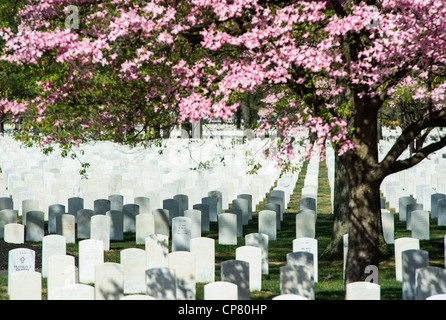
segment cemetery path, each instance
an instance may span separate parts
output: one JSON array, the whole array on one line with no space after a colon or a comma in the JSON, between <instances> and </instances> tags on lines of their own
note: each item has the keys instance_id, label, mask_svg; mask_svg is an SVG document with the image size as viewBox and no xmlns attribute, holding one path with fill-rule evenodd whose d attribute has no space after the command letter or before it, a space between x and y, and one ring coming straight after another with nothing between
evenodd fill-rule
<instances>
[{"instance_id":1,"label":"cemetery path","mask_svg":"<svg viewBox=\"0 0 446 320\"><path fill-rule=\"evenodd\" d=\"M9 250L15 249L18 248L25 248L34 250L36 254L35 261L35 269L41 269L41 246L33 245L28 243L22 244L18 244L8 243L2 240L0 240L0 273L1 273L8 270L8 254Z\"/></svg>"}]
</instances>

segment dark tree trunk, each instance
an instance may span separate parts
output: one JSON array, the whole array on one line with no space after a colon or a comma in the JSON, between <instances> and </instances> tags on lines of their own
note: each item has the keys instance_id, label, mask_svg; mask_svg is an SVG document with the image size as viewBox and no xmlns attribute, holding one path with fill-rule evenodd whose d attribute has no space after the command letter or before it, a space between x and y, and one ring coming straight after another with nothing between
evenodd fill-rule
<instances>
[{"instance_id":1,"label":"dark tree trunk","mask_svg":"<svg viewBox=\"0 0 446 320\"><path fill-rule=\"evenodd\" d=\"M372 99L364 99L360 100L353 96L355 107L355 115L353 119L355 130L352 134L352 140L356 148L343 154L340 158L343 163L347 173L349 188L349 242L345 276L345 283L365 280L369 274L367 272L369 266L379 267L380 236L380 192L379 188L383 177L378 164L378 155L377 112L380 106L380 102Z\"/></svg>"},{"instance_id":2,"label":"dark tree trunk","mask_svg":"<svg viewBox=\"0 0 446 320\"><path fill-rule=\"evenodd\" d=\"M360 281L364 281L367 276L366 269L369 266L374 266L378 268L379 264L380 232L379 224L380 212L380 202L379 183L368 174L363 172L357 172L358 167L356 165L346 169L349 173L349 242L345 278L346 284L351 282Z\"/></svg>"}]
</instances>

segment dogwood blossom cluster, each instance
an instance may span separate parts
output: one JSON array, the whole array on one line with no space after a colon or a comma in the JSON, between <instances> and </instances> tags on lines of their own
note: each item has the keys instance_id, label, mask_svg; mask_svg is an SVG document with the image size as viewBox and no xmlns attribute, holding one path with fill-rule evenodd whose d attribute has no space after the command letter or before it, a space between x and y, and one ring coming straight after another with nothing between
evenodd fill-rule
<instances>
[{"instance_id":1,"label":"dogwood blossom cluster","mask_svg":"<svg viewBox=\"0 0 446 320\"><path fill-rule=\"evenodd\" d=\"M20 24L16 33L7 28L0 30L4 43L0 60L19 65L33 65L40 68L49 63L57 65L60 71L57 76L48 75L37 91L38 97L28 101L1 100L2 112L10 112L16 116L37 110L42 122L56 104L67 108L94 95L105 99L109 90L121 91L126 98L125 103L114 98L98 102L94 117L78 114L73 123L81 124L85 130L99 130L95 123L120 128L115 134L128 134L138 125L146 125L150 117L161 111L176 115L179 122L204 118L230 118L240 105L238 97L243 93L263 92L267 107L259 113L267 120L262 125L261 130L275 129L280 138L280 149L268 152L291 158L295 156L293 149L298 137L314 133L317 137L314 143L323 149L327 142L336 143L341 154L355 147L349 138L349 127L333 100L350 86L359 89L357 99L371 98L384 92L391 98L393 87L407 84L410 79L427 79L426 66L431 66L434 72L446 64L446 2L438 0L378 0L375 7L360 1L303 1L281 2L262 0L190 0L181 2L154 0L144 2L128 0L29 0L20 12ZM414 94L415 99L431 98L440 108L444 104L446 84L442 79L429 87L421 81ZM79 30L71 29L62 24L67 15L64 10L69 4L79 7ZM354 58L346 59L348 44L357 41L365 48ZM339 5L348 13L339 15ZM58 129L68 122L58 122ZM398 73L405 70L404 77Z\"/></svg>"}]
</instances>

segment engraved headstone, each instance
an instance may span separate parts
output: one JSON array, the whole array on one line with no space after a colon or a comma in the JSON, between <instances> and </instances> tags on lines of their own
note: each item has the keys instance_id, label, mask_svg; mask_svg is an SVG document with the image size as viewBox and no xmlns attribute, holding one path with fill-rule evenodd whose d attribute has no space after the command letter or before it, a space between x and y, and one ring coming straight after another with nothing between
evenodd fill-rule
<instances>
[{"instance_id":1,"label":"engraved headstone","mask_svg":"<svg viewBox=\"0 0 446 320\"><path fill-rule=\"evenodd\" d=\"M318 242L315 238L311 238L301 237L303 238L298 238L293 240L293 252L308 252L313 254L313 259L314 273L313 271L314 278L314 282L318 282Z\"/></svg>"},{"instance_id":2,"label":"engraved headstone","mask_svg":"<svg viewBox=\"0 0 446 320\"><path fill-rule=\"evenodd\" d=\"M10 280L12 273L19 271L35 271L35 255L36 255L35 251L30 249L24 248L18 248L16 249L12 249L8 251L8 277ZM10 292L10 284L8 281L8 295Z\"/></svg>"},{"instance_id":3,"label":"engraved headstone","mask_svg":"<svg viewBox=\"0 0 446 320\"><path fill-rule=\"evenodd\" d=\"M411 212L411 234L412 238L414 238L422 240L429 240L430 238L430 230L429 215L429 211L420 210L416 210Z\"/></svg>"},{"instance_id":4,"label":"engraved headstone","mask_svg":"<svg viewBox=\"0 0 446 320\"><path fill-rule=\"evenodd\" d=\"M191 219L186 217L177 217L172 220L172 252L177 251L190 251L191 227Z\"/></svg>"}]
</instances>

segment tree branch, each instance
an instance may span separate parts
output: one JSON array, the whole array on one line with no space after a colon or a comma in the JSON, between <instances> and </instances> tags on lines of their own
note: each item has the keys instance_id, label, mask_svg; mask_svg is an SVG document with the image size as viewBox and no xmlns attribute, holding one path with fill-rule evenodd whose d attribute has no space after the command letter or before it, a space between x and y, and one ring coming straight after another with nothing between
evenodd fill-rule
<instances>
[{"instance_id":1,"label":"tree branch","mask_svg":"<svg viewBox=\"0 0 446 320\"><path fill-rule=\"evenodd\" d=\"M411 157L404 160L400 160L395 162L390 169L389 174L395 173L409 168L419 163L423 160L430 154L441 149L446 146L446 137L443 137L439 142L433 143L423 148L416 153Z\"/></svg>"},{"instance_id":2,"label":"tree branch","mask_svg":"<svg viewBox=\"0 0 446 320\"><path fill-rule=\"evenodd\" d=\"M402 133L386 156L380 164L381 169L383 174L386 175L400 171L410 167L418 163L428 155L446 145L446 137L442 138L440 142L434 143L420 150L409 159L401 161L396 161L406 149L411 142L425 129L431 127L442 127L446 126L446 110L444 109L428 114L420 120L409 125Z\"/></svg>"}]
</instances>

